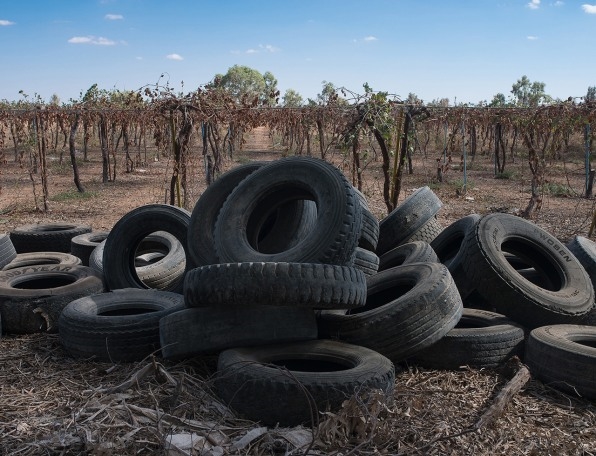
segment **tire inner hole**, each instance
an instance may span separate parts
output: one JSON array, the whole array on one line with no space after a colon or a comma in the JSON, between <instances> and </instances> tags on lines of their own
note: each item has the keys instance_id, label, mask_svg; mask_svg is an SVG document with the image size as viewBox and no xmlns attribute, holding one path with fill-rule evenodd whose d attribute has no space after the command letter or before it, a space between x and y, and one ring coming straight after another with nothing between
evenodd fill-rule
<instances>
[{"instance_id":1,"label":"tire inner hole","mask_svg":"<svg viewBox=\"0 0 596 456\"><path fill-rule=\"evenodd\" d=\"M563 281L560 269L550 256L534 245L518 239L513 239L502 242L501 249L510 265L523 277L527 280L540 287L552 291L560 291L563 284Z\"/></svg>"},{"instance_id":2,"label":"tire inner hole","mask_svg":"<svg viewBox=\"0 0 596 456\"><path fill-rule=\"evenodd\" d=\"M55 276L39 278L30 278L20 281L18 281L12 284L13 288L20 289L36 290L41 289L47 289L56 288L69 285L75 282L77 280L73 277Z\"/></svg>"},{"instance_id":3,"label":"tire inner hole","mask_svg":"<svg viewBox=\"0 0 596 456\"><path fill-rule=\"evenodd\" d=\"M153 308L137 307L130 307L128 308L123 308L103 311L98 313L99 316L116 316L114 317L122 316L126 316L146 314L151 313L157 310Z\"/></svg>"},{"instance_id":4,"label":"tire inner hole","mask_svg":"<svg viewBox=\"0 0 596 456\"><path fill-rule=\"evenodd\" d=\"M401 297L413 289L416 283L398 283L393 284L391 287L368 295L365 306L351 309L346 314L357 314L375 309L387 304Z\"/></svg>"}]
</instances>

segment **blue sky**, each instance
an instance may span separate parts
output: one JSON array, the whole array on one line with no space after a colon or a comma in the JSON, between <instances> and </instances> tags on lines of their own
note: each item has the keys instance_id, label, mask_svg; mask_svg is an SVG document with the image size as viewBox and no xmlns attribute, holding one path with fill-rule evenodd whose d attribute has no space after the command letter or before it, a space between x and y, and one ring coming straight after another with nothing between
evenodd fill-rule
<instances>
[{"instance_id":1,"label":"blue sky","mask_svg":"<svg viewBox=\"0 0 596 456\"><path fill-rule=\"evenodd\" d=\"M499 91L509 97L512 84L526 74L531 81L545 82L548 95L563 99L585 95L589 86L596 86L596 2L541 0L276 0L171 0L34 0L26 1L0 0L0 47L2 58L0 99L19 100L19 89L32 96L37 92L46 102L55 93L64 102L77 98L96 82L103 89L135 90L143 86L168 81L171 87L188 93L236 64L274 73L282 94L290 87L306 98L315 98L325 81L361 94L365 81L373 88L406 98L412 92L427 102L448 97L451 103L489 101Z\"/></svg>"}]
</instances>

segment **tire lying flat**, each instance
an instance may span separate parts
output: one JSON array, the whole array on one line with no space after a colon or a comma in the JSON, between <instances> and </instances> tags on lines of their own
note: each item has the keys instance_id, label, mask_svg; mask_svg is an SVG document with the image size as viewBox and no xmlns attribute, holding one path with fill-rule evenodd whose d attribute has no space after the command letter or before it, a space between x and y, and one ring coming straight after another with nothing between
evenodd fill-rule
<instances>
[{"instance_id":1,"label":"tire lying flat","mask_svg":"<svg viewBox=\"0 0 596 456\"><path fill-rule=\"evenodd\" d=\"M53 332L57 331L58 321L60 315L65 306L70 302L81 297L103 292L104 288L101 275L91 268L78 265L62 265L43 265L27 266L0 272L0 312L3 332L14 334L26 334L46 331Z\"/></svg>"},{"instance_id":2,"label":"tire lying flat","mask_svg":"<svg viewBox=\"0 0 596 456\"><path fill-rule=\"evenodd\" d=\"M160 319L160 329L161 351L164 358L174 359L187 358L199 355L217 353L223 350L237 347L266 345L287 343L317 339L318 334L315 314L310 308L266 306L247 303L243 305L219 307L186 308L170 314Z\"/></svg>"},{"instance_id":3,"label":"tire lying flat","mask_svg":"<svg viewBox=\"0 0 596 456\"><path fill-rule=\"evenodd\" d=\"M232 306L250 302L261 305L294 306L321 309L348 309L364 305L366 298L366 278L363 272L353 267L313 263L271 263L250 262L246 263L227 263L198 267L187 272L184 282L184 293L186 305L190 307L223 306Z\"/></svg>"},{"instance_id":4,"label":"tire lying flat","mask_svg":"<svg viewBox=\"0 0 596 456\"><path fill-rule=\"evenodd\" d=\"M160 349L160 340L159 325L160 319L171 313L184 309L183 298L180 294L156 290L120 289L115 291L88 296L72 301L64 308L59 320L59 331L61 342L68 353L75 358L93 358L98 361L111 362L129 362L141 360Z\"/></svg>"},{"instance_id":5,"label":"tire lying flat","mask_svg":"<svg viewBox=\"0 0 596 456\"><path fill-rule=\"evenodd\" d=\"M466 366L478 368L497 368L513 355L523 356L524 336L524 328L502 315L496 313L473 309L464 308L462 316L457 325L436 343L429 347L415 354L410 361L427 368L436 369L449 369L454 370Z\"/></svg>"},{"instance_id":6,"label":"tire lying flat","mask_svg":"<svg viewBox=\"0 0 596 456\"><path fill-rule=\"evenodd\" d=\"M356 393L362 394L371 389L379 389L389 393L394 388L395 372L392 363L382 355L366 348L329 340L316 340L301 343L230 349L221 353L218 360L218 370L215 381L216 390L223 401L243 417L270 426L293 426L304 423L317 425L318 420L317 411L337 410L344 401Z\"/></svg>"},{"instance_id":7,"label":"tire lying flat","mask_svg":"<svg viewBox=\"0 0 596 456\"><path fill-rule=\"evenodd\" d=\"M91 232L92 230L91 226L85 225L69 224L49 223L47 224L34 224L24 225L16 228L10 232L10 236L17 253L52 251L70 253L71 243L71 239L80 234Z\"/></svg>"},{"instance_id":8,"label":"tire lying flat","mask_svg":"<svg viewBox=\"0 0 596 456\"><path fill-rule=\"evenodd\" d=\"M596 399L596 327L581 325L568 325L562 324L545 326L532 330L526 344L525 361L533 375L546 384L560 390L590 399Z\"/></svg>"}]
</instances>

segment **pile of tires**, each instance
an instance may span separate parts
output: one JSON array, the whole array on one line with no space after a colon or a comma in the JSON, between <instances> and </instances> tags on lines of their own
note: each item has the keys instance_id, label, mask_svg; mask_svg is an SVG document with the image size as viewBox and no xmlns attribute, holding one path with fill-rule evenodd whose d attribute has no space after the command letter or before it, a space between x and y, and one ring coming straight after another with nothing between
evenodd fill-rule
<instances>
[{"instance_id":1,"label":"pile of tires","mask_svg":"<svg viewBox=\"0 0 596 456\"><path fill-rule=\"evenodd\" d=\"M372 213L365 196L353 187L338 169L325 161L306 157L291 157L269 162L252 162L235 168L219 177L201 196L191 212L161 203L141 206L125 214L109 232L68 224L23 226L0 238L0 315L4 334L57 330L65 350L73 357L108 362L136 362L152 355L174 360L207 355L216 355L215 391L223 402L243 417L269 425L314 424L320 411L337 409L348 396L374 389L392 392L397 364L413 364L432 369L497 368L514 354L524 359L536 377L552 385L593 398L596 390L594 315L594 284L596 280L596 243L578 236L566 245L531 222L506 214L468 215L443 228L436 217L443 204L429 187L418 188L380 222Z\"/></svg>"}]
</instances>

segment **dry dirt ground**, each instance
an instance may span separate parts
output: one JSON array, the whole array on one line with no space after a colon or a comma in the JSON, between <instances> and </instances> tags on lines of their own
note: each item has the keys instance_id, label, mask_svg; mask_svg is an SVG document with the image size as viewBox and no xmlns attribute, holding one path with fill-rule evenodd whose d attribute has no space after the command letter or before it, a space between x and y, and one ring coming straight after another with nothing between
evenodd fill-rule
<instances>
[{"instance_id":1,"label":"dry dirt ground","mask_svg":"<svg viewBox=\"0 0 596 456\"><path fill-rule=\"evenodd\" d=\"M40 455L45 454L162 454L167 435L198 435L207 447L222 447L226 454L304 454L300 452L274 452L283 442L288 448L314 440L308 454L421 454L596 455L596 404L564 394L533 379L511 401L500 418L477 432L471 428L493 400L508 379L497 372L466 369L452 372L429 371L406 366L397 376L395 396L381 407L378 401L350 404L338 415L326 415L318 429L295 429L289 434L237 420L207 392L215 360L208 358L174 364L158 359L127 365L73 361L63 352L57 334L39 334L27 336L4 335L0 341L0 454ZM101 162L97 150L92 150L88 162L80 162L80 175L86 193L76 194L68 158L60 165L57 155L49 155L49 212L37 212L30 175L12 161L12 150L6 150L7 163L0 165L0 232L9 232L20 224L62 222L91 225L94 230L108 230L127 212L140 205L166 202L172 163L150 149L146 164L127 174L121 162L114 182L101 183ZM428 184L444 204L437 217L444 227L466 214L498 211L515 212L526 207L529 199L530 177L527 163L520 159L508 165L509 179L494 179L493 162L485 155L467 163L467 189L463 189L463 170L449 169L442 184L436 182L436 153L426 156L415 155L413 175L406 175L400 202L416 188ZM548 165L549 188L535 222L564 241L577 234L587 236L595 200L583 198L584 175L582 157L568 157ZM274 159L283 156L273 145L270 138L261 131L249 139L244 149L225 161L225 170L249 160ZM382 198L382 175L379 161L366 167L363 190L377 218L387 214ZM193 157L189 170L189 211L206 186L203 160ZM35 176L38 207L42 207L40 178ZM331 158L341 167L340 153ZM253 438L237 442L250 431Z\"/></svg>"}]
</instances>

